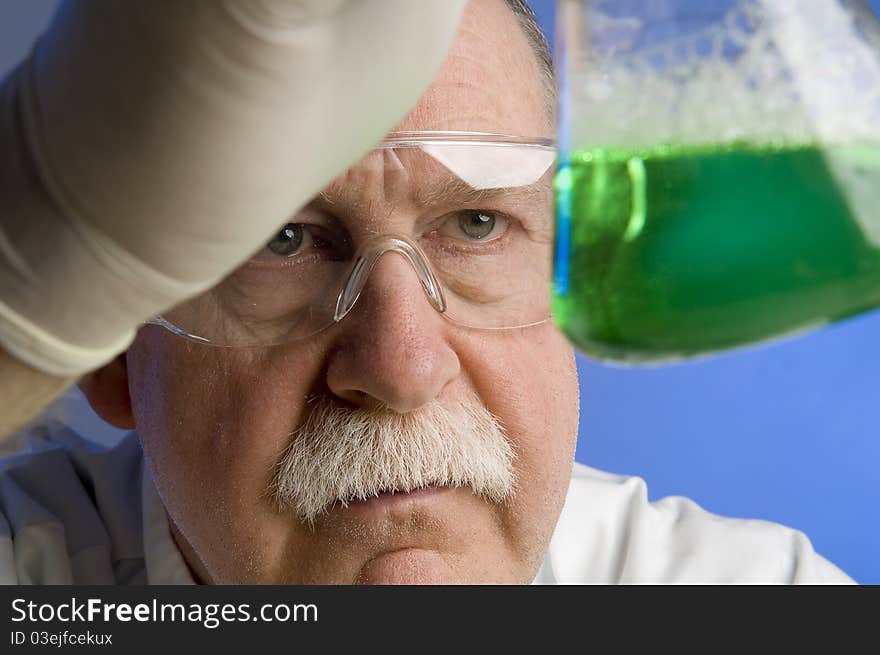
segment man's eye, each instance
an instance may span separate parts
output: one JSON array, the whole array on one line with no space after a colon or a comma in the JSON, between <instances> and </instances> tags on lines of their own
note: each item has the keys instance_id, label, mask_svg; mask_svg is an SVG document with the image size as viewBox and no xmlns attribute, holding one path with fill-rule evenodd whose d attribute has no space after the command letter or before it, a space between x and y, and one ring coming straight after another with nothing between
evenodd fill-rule
<instances>
[{"instance_id":1,"label":"man's eye","mask_svg":"<svg viewBox=\"0 0 880 655\"><path fill-rule=\"evenodd\" d=\"M507 219L495 212L479 210L468 210L455 213L438 231L444 235L459 239L463 238L474 241L489 241L499 237L504 233L508 225Z\"/></svg>"},{"instance_id":2,"label":"man's eye","mask_svg":"<svg viewBox=\"0 0 880 655\"><path fill-rule=\"evenodd\" d=\"M289 257L298 254L301 250L306 242L310 239L310 235L302 224L287 224L267 244L268 249L277 255L285 257Z\"/></svg>"}]
</instances>

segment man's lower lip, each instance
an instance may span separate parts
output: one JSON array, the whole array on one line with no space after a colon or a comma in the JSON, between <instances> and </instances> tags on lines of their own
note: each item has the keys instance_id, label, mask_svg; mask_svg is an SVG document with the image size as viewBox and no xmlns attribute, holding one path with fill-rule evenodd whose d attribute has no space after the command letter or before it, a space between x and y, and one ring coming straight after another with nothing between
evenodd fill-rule
<instances>
[{"instance_id":1,"label":"man's lower lip","mask_svg":"<svg viewBox=\"0 0 880 655\"><path fill-rule=\"evenodd\" d=\"M390 507L418 500L424 500L451 490L449 486L431 486L429 487L420 488L410 492L382 492L376 497L372 497L365 500L359 500L349 501L348 508L355 508Z\"/></svg>"}]
</instances>

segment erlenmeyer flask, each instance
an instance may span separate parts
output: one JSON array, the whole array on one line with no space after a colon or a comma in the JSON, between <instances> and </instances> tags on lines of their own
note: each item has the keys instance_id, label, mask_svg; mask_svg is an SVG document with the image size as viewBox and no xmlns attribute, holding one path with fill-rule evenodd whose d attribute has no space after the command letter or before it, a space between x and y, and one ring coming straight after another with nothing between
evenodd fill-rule
<instances>
[{"instance_id":1,"label":"erlenmeyer flask","mask_svg":"<svg viewBox=\"0 0 880 655\"><path fill-rule=\"evenodd\" d=\"M556 182L557 236L553 295L555 319L572 341L590 356L622 363L650 363L694 357L804 331L880 305L880 29L872 12L863 2L831 0L558 0L557 55L560 95L560 160Z\"/></svg>"}]
</instances>

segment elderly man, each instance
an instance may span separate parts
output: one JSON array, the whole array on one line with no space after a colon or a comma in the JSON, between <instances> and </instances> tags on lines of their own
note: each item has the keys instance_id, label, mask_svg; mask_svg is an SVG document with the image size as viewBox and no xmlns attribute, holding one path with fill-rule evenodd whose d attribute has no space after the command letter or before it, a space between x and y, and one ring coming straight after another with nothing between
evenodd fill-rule
<instances>
[{"instance_id":1,"label":"elderly man","mask_svg":"<svg viewBox=\"0 0 880 655\"><path fill-rule=\"evenodd\" d=\"M109 452L92 446L63 428L49 427L32 452L7 459L0 483L5 524L0 532L0 576L4 581L79 583L508 583L847 582L849 578L814 552L803 535L778 525L714 518L683 498L648 504L643 482L573 465L578 413L578 389L572 349L549 319L553 105L547 49L528 10L517 0L473 0L467 4L451 49L426 93L381 143L280 224L264 246L208 290L150 319L124 354L80 379L80 386L97 413L114 425L135 430ZM205 244L192 242L193 258Z\"/></svg>"}]
</instances>

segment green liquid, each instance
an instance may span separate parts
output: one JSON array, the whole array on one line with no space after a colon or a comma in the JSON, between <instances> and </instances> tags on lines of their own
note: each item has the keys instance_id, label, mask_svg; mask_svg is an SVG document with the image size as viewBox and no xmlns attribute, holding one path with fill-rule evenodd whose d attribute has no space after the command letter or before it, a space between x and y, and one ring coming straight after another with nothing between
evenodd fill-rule
<instances>
[{"instance_id":1,"label":"green liquid","mask_svg":"<svg viewBox=\"0 0 880 655\"><path fill-rule=\"evenodd\" d=\"M557 323L578 347L593 357L633 363L686 358L761 341L826 323L880 305L880 147L859 146L831 149L814 146L771 147L740 143L722 147L688 148L662 147L646 151L598 150L576 152L556 177L557 241L553 310Z\"/></svg>"}]
</instances>

